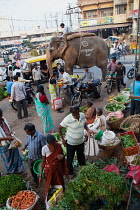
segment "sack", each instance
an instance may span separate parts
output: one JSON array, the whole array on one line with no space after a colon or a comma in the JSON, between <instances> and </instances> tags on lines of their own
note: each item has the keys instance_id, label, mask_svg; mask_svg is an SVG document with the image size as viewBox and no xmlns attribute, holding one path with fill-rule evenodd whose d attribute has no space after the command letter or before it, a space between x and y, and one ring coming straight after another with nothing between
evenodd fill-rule
<instances>
[{"instance_id":1,"label":"sack","mask_svg":"<svg viewBox=\"0 0 140 210\"><path fill-rule=\"evenodd\" d=\"M62 98L58 98L53 100L54 108L55 110L60 109L63 107L62 104Z\"/></svg>"},{"instance_id":2,"label":"sack","mask_svg":"<svg viewBox=\"0 0 140 210\"><path fill-rule=\"evenodd\" d=\"M102 145L113 144L115 141L115 133L112 131L105 131L103 134L102 139L101 145L102 143Z\"/></svg>"},{"instance_id":3,"label":"sack","mask_svg":"<svg viewBox=\"0 0 140 210\"><path fill-rule=\"evenodd\" d=\"M17 148L22 146L22 141L19 139L14 135L13 138L14 136L14 140L10 142L9 148L7 149L12 149Z\"/></svg>"}]
</instances>

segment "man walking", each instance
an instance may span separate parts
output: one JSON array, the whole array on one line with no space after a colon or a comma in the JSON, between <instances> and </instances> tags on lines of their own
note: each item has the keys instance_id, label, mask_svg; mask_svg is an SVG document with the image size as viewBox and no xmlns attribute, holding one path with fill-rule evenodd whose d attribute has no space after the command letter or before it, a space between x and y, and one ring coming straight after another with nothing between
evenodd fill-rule
<instances>
[{"instance_id":1,"label":"man walking","mask_svg":"<svg viewBox=\"0 0 140 210\"><path fill-rule=\"evenodd\" d=\"M85 128L90 135L93 132L89 131L89 130L85 123L86 121L84 114L79 112L79 107L77 106L72 106L70 109L71 114L70 114L66 117L63 120L60 124L58 128L58 131L62 139L64 146L66 143L67 149L67 160L69 172L69 178L72 179L73 177L73 166L72 164L75 153L76 151L77 155L77 158L80 166L85 165L84 146L84 130ZM63 127L67 128L66 139L65 141L63 134L62 133L62 129Z\"/></svg>"},{"instance_id":2,"label":"man walking","mask_svg":"<svg viewBox=\"0 0 140 210\"><path fill-rule=\"evenodd\" d=\"M116 80L118 92L120 93L120 85L123 85L125 89L126 84L124 84L124 80L123 79L125 75L126 69L125 71L125 66L123 66L121 62L118 62L118 63L115 69L112 73L111 76L113 76L116 72Z\"/></svg>"},{"instance_id":3,"label":"man walking","mask_svg":"<svg viewBox=\"0 0 140 210\"><path fill-rule=\"evenodd\" d=\"M17 108L18 110L18 115L17 113L18 119L22 119L22 116L21 107L23 107L24 116L25 118L28 117L28 113L27 108L25 97L26 97L26 92L24 86L21 82L18 82L18 76L16 75L13 77L14 83L12 86L11 91L11 95L12 99L16 101Z\"/></svg>"},{"instance_id":4,"label":"man walking","mask_svg":"<svg viewBox=\"0 0 140 210\"><path fill-rule=\"evenodd\" d=\"M33 170L33 166L36 161L40 159L42 159L42 153L41 155L42 147L46 145L46 136L40 132L35 129L35 125L31 124L33 123L29 123L25 125L24 129L27 135L27 142L23 148L22 151L26 151L25 150L28 146L28 164L30 168L30 172L31 172L33 178L33 182L37 185L38 185L38 179L37 175Z\"/></svg>"},{"instance_id":5,"label":"man walking","mask_svg":"<svg viewBox=\"0 0 140 210\"><path fill-rule=\"evenodd\" d=\"M34 80L37 86L37 89L41 81L41 71L38 65L36 64L35 63L34 68L32 71L33 80Z\"/></svg>"}]
</instances>

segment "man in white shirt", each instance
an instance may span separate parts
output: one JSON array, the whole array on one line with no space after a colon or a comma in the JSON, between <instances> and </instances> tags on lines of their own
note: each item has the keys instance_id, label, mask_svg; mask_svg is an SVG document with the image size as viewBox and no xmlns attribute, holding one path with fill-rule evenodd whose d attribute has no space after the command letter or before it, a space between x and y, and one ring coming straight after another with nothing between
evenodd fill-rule
<instances>
[{"instance_id":1,"label":"man in white shirt","mask_svg":"<svg viewBox=\"0 0 140 210\"><path fill-rule=\"evenodd\" d=\"M64 71L64 68L60 68L59 72L60 70L60 72L63 76L63 85L64 83L66 87L67 85L69 93L72 100L73 94L74 96L74 91L72 79L69 74Z\"/></svg>"},{"instance_id":2,"label":"man in white shirt","mask_svg":"<svg viewBox=\"0 0 140 210\"><path fill-rule=\"evenodd\" d=\"M18 82L18 76L16 75L13 77L14 83L12 86L11 91L11 95L12 99L16 101L17 108L18 110L18 115L17 113L18 119L22 119L22 116L21 107L23 107L24 116L25 118L28 117L28 113L27 108L25 97L26 97L26 92L24 86L21 82Z\"/></svg>"},{"instance_id":3,"label":"man in white shirt","mask_svg":"<svg viewBox=\"0 0 140 210\"><path fill-rule=\"evenodd\" d=\"M70 109L71 114L70 114L63 119L58 128L58 131L62 139L64 146L66 143L67 147L67 160L69 172L69 178L73 178L73 166L72 164L75 153L76 152L77 154L77 158L80 166L85 165L84 146L84 130L85 128L89 135L93 133L93 132L89 130L86 124L85 114L79 112L79 107L77 106L71 106ZM67 128L66 137L66 141L62 133L62 129L63 127Z\"/></svg>"},{"instance_id":4,"label":"man in white shirt","mask_svg":"<svg viewBox=\"0 0 140 210\"><path fill-rule=\"evenodd\" d=\"M32 71L33 80L34 80L37 86L37 89L40 84L41 80L41 76L42 74L40 69L38 65L36 64L34 64L34 69Z\"/></svg>"},{"instance_id":5,"label":"man in white shirt","mask_svg":"<svg viewBox=\"0 0 140 210\"><path fill-rule=\"evenodd\" d=\"M61 35L64 35L71 32L74 32L73 29L67 26L66 27L64 23L61 23L60 26L62 28L64 28L63 34Z\"/></svg>"}]
</instances>

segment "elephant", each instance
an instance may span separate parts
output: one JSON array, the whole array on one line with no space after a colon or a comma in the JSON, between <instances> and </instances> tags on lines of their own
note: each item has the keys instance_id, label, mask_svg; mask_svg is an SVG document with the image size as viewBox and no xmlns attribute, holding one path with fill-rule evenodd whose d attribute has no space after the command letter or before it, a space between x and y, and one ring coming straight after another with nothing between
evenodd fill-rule
<instances>
[{"instance_id":1,"label":"elephant","mask_svg":"<svg viewBox=\"0 0 140 210\"><path fill-rule=\"evenodd\" d=\"M70 74L73 74L73 66L76 65L82 67L87 64L89 68L93 66L97 66L97 67L101 68L103 80L105 79L107 63L108 63L109 51L108 47L105 41L101 38L93 34L84 33L84 35L81 33L77 34L71 35L71 39L70 36L57 37L53 37L50 42L48 49L46 52L46 62L51 75L52 71L52 63L55 60L60 58L64 60L65 64L65 71Z\"/></svg>"}]
</instances>

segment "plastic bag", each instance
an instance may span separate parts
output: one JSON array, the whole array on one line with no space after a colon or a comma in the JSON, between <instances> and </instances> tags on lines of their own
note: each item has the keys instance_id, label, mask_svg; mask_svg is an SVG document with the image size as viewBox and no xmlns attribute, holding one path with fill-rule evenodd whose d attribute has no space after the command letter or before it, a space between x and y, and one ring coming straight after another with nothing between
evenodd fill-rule
<instances>
[{"instance_id":1,"label":"plastic bag","mask_svg":"<svg viewBox=\"0 0 140 210\"><path fill-rule=\"evenodd\" d=\"M109 165L108 165L103 168L103 170L106 170L108 172L117 172L115 173L120 174L119 168L115 165L113 164Z\"/></svg>"},{"instance_id":2,"label":"plastic bag","mask_svg":"<svg viewBox=\"0 0 140 210\"><path fill-rule=\"evenodd\" d=\"M53 188L57 189L57 190L49 200L47 200L47 195L45 200L46 206L46 208L47 210L51 208L51 207L56 205L58 201L62 198L63 194L63 187L60 185L54 185Z\"/></svg>"},{"instance_id":3,"label":"plastic bag","mask_svg":"<svg viewBox=\"0 0 140 210\"><path fill-rule=\"evenodd\" d=\"M13 134L14 139L15 140L11 141L8 149L12 149L17 148L22 146L22 141L19 139L14 135Z\"/></svg>"},{"instance_id":4,"label":"plastic bag","mask_svg":"<svg viewBox=\"0 0 140 210\"><path fill-rule=\"evenodd\" d=\"M97 140L93 139L95 138L88 137L88 141L86 142L85 143L85 156L97 156L99 152L99 148L98 145Z\"/></svg>"},{"instance_id":5,"label":"plastic bag","mask_svg":"<svg viewBox=\"0 0 140 210\"><path fill-rule=\"evenodd\" d=\"M63 107L62 102L62 98L58 98L53 100L54 106L54 108L55 110L60 109Z\"/></svg>"},{"instance_id":6,"label":"plastic bag","mask_svg":"<svg viewBox=\"0 0 140 210\"><path fill-rule=\"evenodd\" d=\"M130 178L133 179L133 184L135 185L139 185L140 183L140 166L132 166L131 164L130 169L131 170L127 173L126 178ZM135 175L134 177L134 173L135 171Z\"/></svg>"}]
</instances>

